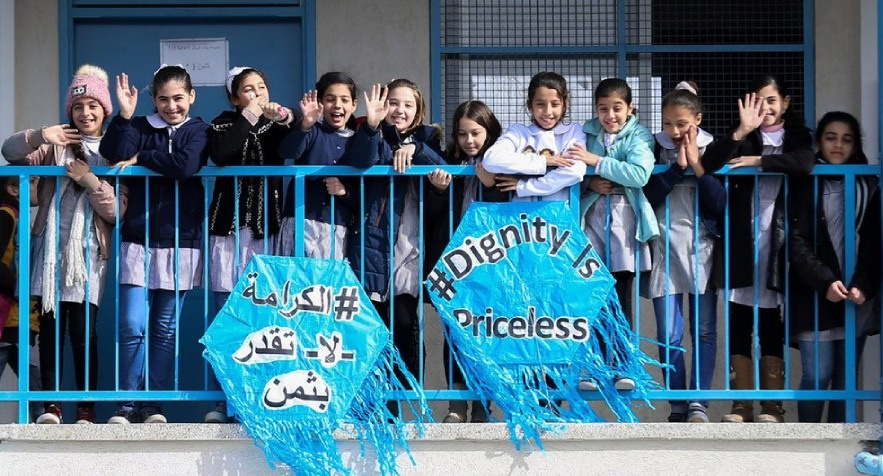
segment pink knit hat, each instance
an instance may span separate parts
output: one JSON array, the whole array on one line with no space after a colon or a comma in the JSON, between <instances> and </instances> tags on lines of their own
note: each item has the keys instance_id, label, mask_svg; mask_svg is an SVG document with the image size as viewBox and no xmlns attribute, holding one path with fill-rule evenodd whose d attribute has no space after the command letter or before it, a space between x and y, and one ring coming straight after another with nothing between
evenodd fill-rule
<instances>
[{"instance_id":1,"label":"pink knit hat","mask_svg":"<svg viewBox=\"0 0 883 476\"><path fill-rule=\"evenodd\" d=\"M82 98L90 98L96 100L102 107L107 119L111 116L113 109L109 90L107 73L101 67L85 64L78 68L69 87L65 103L65 108L68 119L72 119L72 109L75 101Z\"/></svg>"}]
</instances>

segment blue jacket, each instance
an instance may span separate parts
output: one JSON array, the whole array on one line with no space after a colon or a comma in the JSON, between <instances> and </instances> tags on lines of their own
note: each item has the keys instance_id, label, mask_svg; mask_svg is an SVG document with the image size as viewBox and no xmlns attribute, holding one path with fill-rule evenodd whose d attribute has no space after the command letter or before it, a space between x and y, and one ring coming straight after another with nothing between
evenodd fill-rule
<instances>
[{"instance_id":1,"label":"blue jacket","mask_svg":"<svg viewBox=\"0 0 883 476\"><path fill-rule=\"evenodd\" d=\"M279 147L279 155L286 159L293 159L296 165L331 165L347 163L345 156L351 151L354 135L350 129L336 130L319 121L305 133L299 125L294 125ZM328 193L324 181L325 176L314 176L305 178L305 218L331 224L331 197ZM351 212L345 200L335 200L335 224L345 226L349 223ZM294 183L292 179L287 189L283 217L294 217Z\"/></svg>"},{"instance_id":2,"label":"blue jacket","mask_svg":"<svg viewBox=\"0 0 883 476\"><path fill-rule=\"evenodd\" d=\"M363 285L368 294L375 292L385 296L389 290L390 264L390 216L393 220L392 225L393 233L397 232L404 207L404 203L409 177L394 178L393 205L389 207L390 190L390 179L386 177L364 177L364 250L365 264ZM350 165L365 168L375 165L391 165L394 151L401 147L406 139L400 136L393 127L382 123L382 132L363 123L356 134L353 151L348 157ZM411 162L415 165L447 165L440 147L441 135L437 128L423 125L410 135L417 148ZM347 257L357 277L361 280L362 238L360 222L352 223L347 243ZM354 210L354 217L359 217L359 211ZM390 207L393 214L386 212Z\"/></svg>"},{"instance_id":3,"label":"blue jacket","mask_svg":"<svg viewBox=\"0 0 883 476\"><path fill-rule=\"evenodd\" d=\"M696 179L696 186L699 197L699 212L700 218L708 231L716 237L721 237L723 215L726 205L726 193L719 178L707 173ZM652 207L656 209L664 205L665 199L671 192L685 177L685 171L674 161L668 169L661 173L652 175L647 185L643 187L644 194ZM655 150L656 156L660 158L664 150L671 150L673 145L664 132L656 133L657 143ZM700 130L698 144L701 153L713 140L712 136L704 131ZM659 163L664 165L669 164L667 160L659 160Z\"/></svg>"},{"instance_id":4,"label":"blue jacket","mask_svg":"<svg viewBox=\"0 0 883 476\"><path fill-rule=\"evenodd\" d=\"M648 129L639 123L636 117L631 116L616 137L614 143L609 147L604 146L604 130L597 118L587 121L583 129L586 134L586 147L588 151L603 158L595 168L597 175L624 186L626 198L636 214L636 239L641 242L645 242L659 235L657 219L653 209L643 193L642 187L648 183L653 170L655 159L653 154L654 138ZM580 216L583 221L587 211L601 195L587 188L582 198ZM588 183L589 178L585 178L584 184Z\"/></svg>"},{"instance_id":5,"label":"blue jacket","mask_svg":"<svg viewBox=\"0 0 883 476\"><path fill-rule=\"evenodd\" d=\"M143 244L149 219L148 246L155 248L170 248L175 246L176 229L180 248L202 248L202 221L205 215L204 204L204 189L201 178L193 177L208 161L208 125L197 117L190 119L178 127L172 140L163 121L156 115L147 117L138 116L128 120L116 115L111 121L99 147L100 154L111 164L130 159L138 153L138 164L163 175L163 177L131 177L124 182L128 189L128 203L121 227L122 241ZM179 190L177 215L179 220L176 225L175 194L176 184Z\"/></svg>"}]
</instances>

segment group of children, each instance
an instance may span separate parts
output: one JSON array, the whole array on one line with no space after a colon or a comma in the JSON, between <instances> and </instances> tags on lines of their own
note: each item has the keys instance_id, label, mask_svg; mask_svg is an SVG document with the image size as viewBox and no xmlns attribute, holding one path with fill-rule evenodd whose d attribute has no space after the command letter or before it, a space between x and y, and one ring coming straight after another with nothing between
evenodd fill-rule
<instances>
[{"instance_id":1,"label":"group of children","mask_svg":"<svg viewBox=\"0 0 883 476\"><path fill-rule=\"evenodd\" d=\"M225 85L232 107L208 124L188 114L197 94L184 67L163 65L152 78L153 115L134 116L139 92L124 73L115 79L119 113L114 117L107 73L88 64L77 71L66 96L67 124L20 131L3 142L2 154L11 164L65 165L68 176L32 181L31 202L39 207L30 234L30 293L39 304L40 379L43 390L58 390L64 336L68 333L73 351L77 390L96 389L98 365L95 325L105 281L112 228L119 226L119 390L165 390L174 388L176 327L184 298L192 288L208 285L219 310L253 254L292 255L300 246L308 257L347 259L377 309L392 328L394 340L409 371L419 376L420 348L418 318L422 276L441 254L450 235L448 212L456 225L472 201L569 200L571 186L581 184L580 210L584 229L614 277L624 312L632 319L638 295L653 300L666 385L672 389L711 389L717 345L717 290L728 290L730 389L754 389L753 369L759 367L761 389L783 389L785 242L789 241L792 337L800 347L804 371L800 389L844 388L844 300L862 304L873 298L880 283L880 207L876 181L863 177L856 182L857 264L854 275L844 275L844 188L842 176L825 177L817 183L808 175L816 164L865 163L858 122L849 113L830 113L821 120L814 139L792 107L787 87L777 76L762 77L739 102L739 125L718 139L701 129L702 107L695 83L682 82L662 100L663 130L654 135L638 121L629 84L615 77L600 81L594 95L596 117L581 124L569 120L570 99L565 77L549 71L534 75L526 93L530 121L503 129L491 110L481 101L466 101L455 110L446 148L439 127L426 124L426 102L418 85L404 78L372 86L361 95L366 116L353 118L360 97L353 79L341 72L326 72L293 110L271 101L268 77L256 67L231 68ZM210 160L217 165L390 165L399 173L414 165L474 165L475 176L454 177L439 168L426 176L360 177L309 176L303 181L304 235L296 236L294 180L285 191L282 176L218 177L208 211L203 208L204 184L195 174ZM19 189L17 178L4 181L0 224L0 312L15 293L14 233ZM107 423L166 423L158 402L123 402ZM708 422L706 401L671 401L670 421ZM147 177L96 177L91 165L143 166L159 175ZM728 192L714 172L726 165L786 174L730 177ZM754 420L752 402L736 401L724 421L745 422ZM820 421L823 402L807 401L799 404L800 421ZM783 421L781 402L764 402L756 421ZM695 337L689 381L682 346L685 320ZM61 423L60 403L46 402L37 423ZM469 422L467 402L452 402L445 422ZM458 367L451 368L446 344L445 369L454 388L467 388ZM95 422L94 403L77 403L77 422ZM757 367L750 358L756 312L761 356ZM226 404L219 401L206 422L227 422ZM485 406L473 403L471 422L488 421ZM830 406L829 421L843 421L843 404ZM627 374L614 382L622 391L635 387ZM588 375L578 388L591 391L597 384ZM785 215L785 182L791 184L789 213ZM203 220L208 224L208 256L204 256ZM209 282L203 284L204 266L210 266ZM722 267L725 250L732 265ZM654 165L668 166L653 176ZM686 296L691 313L682 312Z\"/></svg>"}]
</instances>

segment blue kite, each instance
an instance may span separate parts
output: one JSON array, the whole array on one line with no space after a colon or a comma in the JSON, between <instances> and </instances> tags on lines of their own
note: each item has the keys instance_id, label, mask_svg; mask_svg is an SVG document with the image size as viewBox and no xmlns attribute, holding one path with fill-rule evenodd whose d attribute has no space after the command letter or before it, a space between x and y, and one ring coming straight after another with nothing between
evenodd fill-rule
<instances>
[{"instance_id":1,"label":"blue kite","mask_svg":"<svg viewBox=\"0 0 883 476\"><path fill-rule=\"evenodd\" d=\"M444 324L446 335L468 384L486 405L491 399L503 410L514 444L534 440L541 445L539 434L554 422L580 422L601 420L577 390L579 379L591 379L619 421L636 421L629 396L614 389L615 377L631 377L637 384L632 396L647 400L647 390L658 386L643 366L647 363L661 365L640 350L639 341L622 312L614 287L615 281L564 202L522 203L472 203L441 257L424 282Z\"/></svg>"},{"instance_id":2,"label":"blue kite","mask_svg":"<svg viewBox=\"0 0 883 476\"><path fill-rule=\"evenodd\" d=\"M345 424L351 424L358 438L375 447L380 472L396 473L396 448L408 450L402 420L387 410L386 396L412 387L417 393L416 405L410 407L417 418L418 431L422 432L422 414L431 414L416 379L406 369L385 325L348 265L342 261L270 256L254 256L225 304L201 340L205 347L204 356L211 364L228 400L228 410L263 448L270 462L283 461L298 474L350 473L336 446L332 431ZM406 382L400 382L393 371L397 366Z\"/></svg>"}]
</instances>

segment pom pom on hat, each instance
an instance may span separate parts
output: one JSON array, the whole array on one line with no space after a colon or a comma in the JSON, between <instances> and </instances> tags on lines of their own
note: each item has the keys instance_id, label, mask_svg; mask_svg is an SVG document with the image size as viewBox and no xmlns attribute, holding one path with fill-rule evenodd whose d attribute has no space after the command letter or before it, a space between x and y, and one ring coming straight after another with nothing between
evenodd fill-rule
<instances>
[{"instance_id":1,"label":"pom pom on hat","mask_svg":"<svg viewBox=\"0 0 883 476\"><path fill-rule=\"evenodd\" d=\"M65 109L68 119L71 119L73 106L75 101L82 98L90 98L95 100L102 106L106 118L110 117L113 111L109 88L109 82L107 73L101 67L85 64L78 68L68 89L65 104Z\"/></svg>"}]
</instances>

